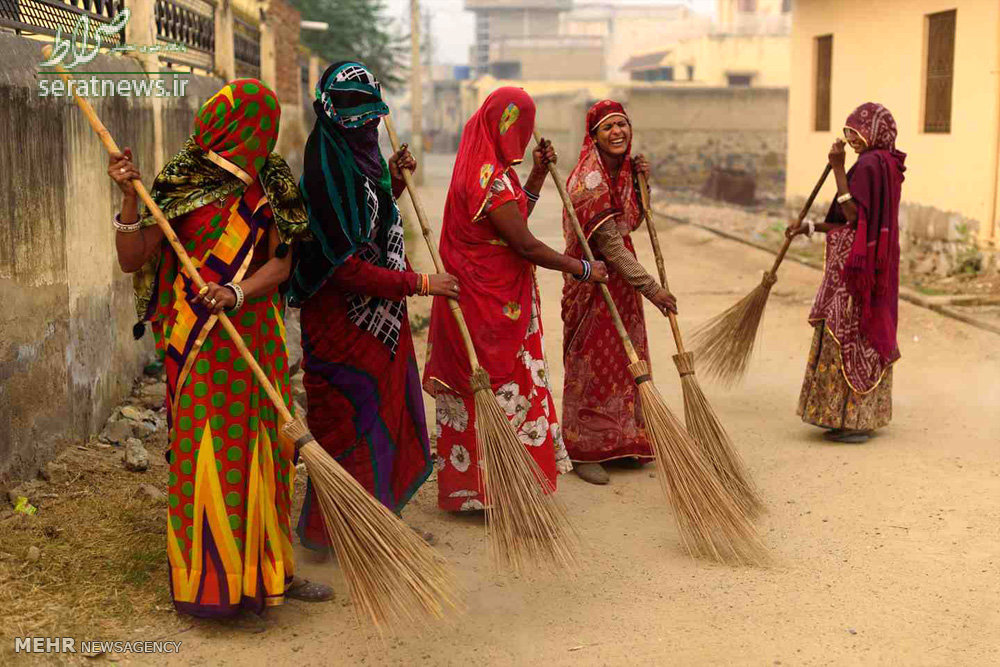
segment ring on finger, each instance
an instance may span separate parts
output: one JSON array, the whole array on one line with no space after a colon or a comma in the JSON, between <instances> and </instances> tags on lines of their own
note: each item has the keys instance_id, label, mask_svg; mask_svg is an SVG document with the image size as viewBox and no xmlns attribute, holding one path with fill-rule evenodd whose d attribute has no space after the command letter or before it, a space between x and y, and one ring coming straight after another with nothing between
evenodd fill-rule
<instances>
[{"instance_id":1,"label":"ring on finger","mask_svg":"<svg viewBox=\"0 0 1000 667\"><path fill-rule=\"evenodd\" d=\"M213 305L213 307L217 304L217 300L215 298L211 298L209 302L212 307Z\"/></svg>"}]
</instances>

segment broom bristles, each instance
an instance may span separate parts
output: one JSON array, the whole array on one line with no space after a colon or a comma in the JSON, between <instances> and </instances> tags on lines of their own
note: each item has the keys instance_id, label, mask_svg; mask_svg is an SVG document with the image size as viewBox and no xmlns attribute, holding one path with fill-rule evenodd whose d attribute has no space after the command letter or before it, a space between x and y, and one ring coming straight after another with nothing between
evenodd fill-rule
<instances>
[{"instance_id":1,"label":"broom bristles","mask_svg":"<svg viewBox=\"0 0 1000 667\"><path fill-rule=\"evenodd\" d=\"M304 424L295 419L284 427L283 432L292 442L304 443L299 450L315 490L329 540L347 584L350 598L359 617L369 619L381 634L385 625L394 624L403 627L443 618L448 611L459 607L457 587L442 557L400 519L372 496L312 438Z\"/></svg>"},{"instance_id":2,"label":"broom bristles","mask_svg":"<svg viewBox=\"0 0 1000 667\"><path fill-rule=\"evenodd\" d=\"M647 435L656 456L658 477L664 492L674 511L682 541L692 556L709 558L718 562L734 562L740 564L765 564L768 560L765 547L757 535L754 525L723 485L712 466L666 405L662 397L649 379L639 384L640 401ZM629 367L634 377L640 378L649 374L647 362L640 361Z\"/></svg>"},{"instance_id":3,"label":"broom bristles","mask_svg":"<svg viewBox=\"0 0 1000 667\"><path fill-rule=\"evenodd\" d=\"M723 484L743 511L750 517L763 513L764 504L728 434L715 413L698 383L694 370L694 353L687 352L673 357L680 373L684 401L685 421L688 432L695 441L702 445L703 452L718 474Z\"/></svg>"},{"instance_id":4,"label":"broom bristles","mask_svg":"<svg viewBox=\"0 0 1000 667\"><path fill-rule=\"evenodd\" d=\"M476 437L479 454L483 462L480 472L484 494L488 540L494 565L518 573L529 563L569 568L575 564L574 552L575 542L565 513L546 477L518 437L491 388L489 376L480 368L474 372L472 380L476 414Z\"/></svg>"},{"instance_id":5,"label":"broom bristles","mask_svg":"<svg viewBox=\"0 0 1000 667\"><path fill-rule=\"evenodd\" d=\"M698 327L693 336L695 350L705 372L725 385L732 386L744 377L757 340L760 326L771 288L775 281L773 274L765 271L763 281L737 304Z\"/></svg>"}]
</instances>

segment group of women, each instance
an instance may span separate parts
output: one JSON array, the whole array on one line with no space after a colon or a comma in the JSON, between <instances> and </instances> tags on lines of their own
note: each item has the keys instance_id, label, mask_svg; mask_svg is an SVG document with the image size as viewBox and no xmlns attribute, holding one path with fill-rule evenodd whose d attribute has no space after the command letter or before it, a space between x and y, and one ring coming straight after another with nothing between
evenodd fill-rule
<instances>
[{"instance_id":1,"label":"group of women","mask_svg":"<svg viewBox=\"0 0 1000 667\"><path fill-rule=\"evenodd\" d=\"M298 184L274 149L281 115L276 95L259 81L244 78L228 84L198 111L193 136L157 177L151 193L209 286L196 290L148 213L140 215L133 180L141 177L128 150L111 158L108 172L124 193L121 211L114 221L120 266L135 275L140 334L148 320L166 370L170 477L167 537L171 592L179 612L219 617L282 603L286 596L316 602L333 596L329 587L293 577L291 495L295 477L294 448L281 437L278 414L217 317L224 310L291 410L284 318L285 304L301 309L303 364L309 429L320 444L385 506L399 513L436 465L440 508L452 511L482 510L489 501L482 492L469 361L447 299L459 300L476 352L512 425L554 490L557 476L574 468L588 483L607 484L606 461L640 465L652 458L627 361L596 283L606 283L639 354L649 360L642 298L662 313L676 312L676 299L639 265L630 236L644 218L637 176L650 172L647 160L631 155L632 125L621 103L600 101L587 113L584 145L567 185L596 261L588 262L564 211L565 253L534 237L527 224L556 153L546 140L532 148L532 169L523 184L515 170L527 151L535 125L535 104L525 91L504 87L491 94L465 126L446 203L439 247L446 274L416 274L407 261L397 199L405 188L401 172L418 168L405 146L384 161L378 145L380 119L388 113L377 79L362 63L344 62L329 66L316 86L316 121L305 148L303 176ZM800 407L803 418L851 442L889 421L891 365L898 357L894 335L898 245L896 217L904 155L894 149L895 125L883 106L861 107L848 121L848 141L863 155L847 174L840 143L830 154L841 194L823 224L789 228L789 233L829 232L828 269L811 318L816 331ZM564 399L561 426L544 352L537 267L563 273ZM416 363L405 298L434 296L426 365L422 379ZM323 554L330 549L311 487L296 526L300 543ZM431 455L421 389L436 398L436 458Z\"/></svg>"}]
</instances>

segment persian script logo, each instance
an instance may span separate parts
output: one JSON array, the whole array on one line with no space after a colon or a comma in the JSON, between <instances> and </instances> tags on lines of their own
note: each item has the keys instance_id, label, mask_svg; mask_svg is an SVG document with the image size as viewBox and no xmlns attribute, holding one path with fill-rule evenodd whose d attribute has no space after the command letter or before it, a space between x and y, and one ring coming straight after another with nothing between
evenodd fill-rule
<instances>
[{"instance_id":1,"label":"persian script logo","mask_svg":"<svg viewBox=\"0 0 1000 667\"><path fill-rule=\"evenodd\" d=\"M50 58L41 63L41 67L53 67L59 64L68 69L91 62L97 57L105 40L113 42L115 36L123 30L128 23L130 16L130 10L126 8L114 15L110 23L99 25L92 31L89 15L81 15L76 22L72 32L68 38L63 38L61 25L57 30L53 45L53 50ZM144 45L140 46L127 44L110 48L110 52L127 52L154 53L164 51L183 52L187 50L184 44ZM72 59L67 61L68 56Z\"/></svg>"},{"instance_id":2,"label":"persian script logo","mask_svg":"<svg viewBox=\"0 0 1000 667\"><path fill-rule=\"evenodd\" d=\"M499 130L501 135L505 134L516 121L519 117L519 108L514 103L510 103L504 111L500 121Z\"/></svg>"}]
</instances>

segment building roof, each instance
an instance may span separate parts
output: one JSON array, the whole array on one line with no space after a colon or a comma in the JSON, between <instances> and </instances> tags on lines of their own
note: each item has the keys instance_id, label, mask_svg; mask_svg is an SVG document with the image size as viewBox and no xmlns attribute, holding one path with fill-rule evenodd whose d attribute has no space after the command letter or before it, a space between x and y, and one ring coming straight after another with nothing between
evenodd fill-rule
<instances>
[{"instance_id":1,"label":"building roof","mask_svg":"<svg viewBox=\"0 0 1000 667\"><path fill-rule=\"evenodd\" d=\"M639 71L659 68L664 60L671 52L668 50L634 56L631 56L621 68L624 71Z\"/></svg>"}]
</instances>

